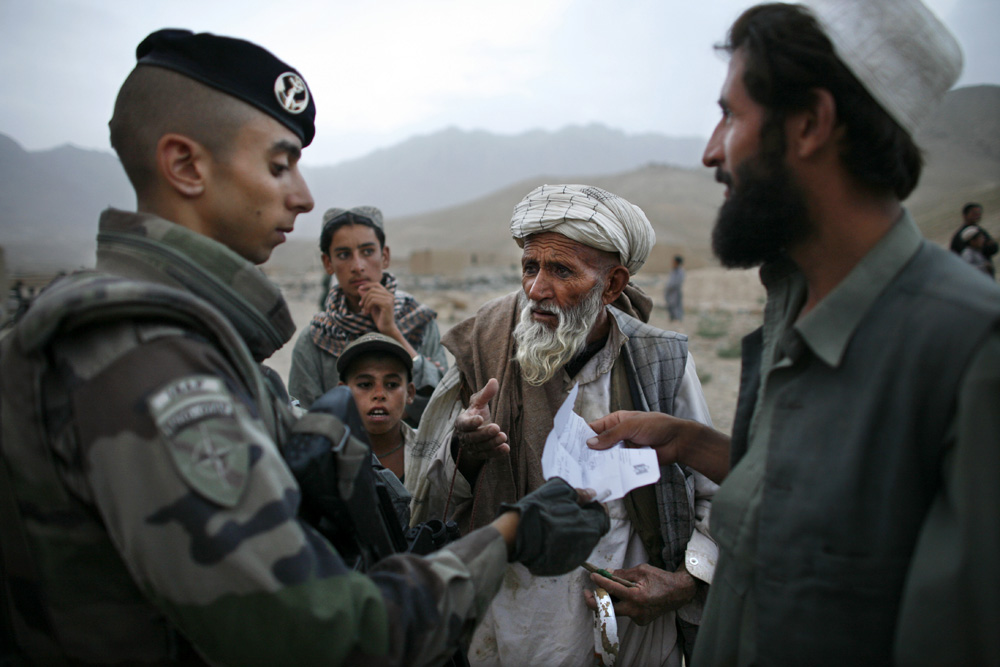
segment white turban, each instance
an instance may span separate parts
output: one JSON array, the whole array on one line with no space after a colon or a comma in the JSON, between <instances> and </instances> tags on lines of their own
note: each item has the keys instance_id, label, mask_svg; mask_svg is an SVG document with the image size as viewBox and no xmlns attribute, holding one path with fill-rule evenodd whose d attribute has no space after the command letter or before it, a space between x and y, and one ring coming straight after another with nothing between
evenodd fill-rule
<instances>
[{"instance_id":1,"label":"white turban","mask_svg":"<svg viewBox=\"0 0 1000 667\"><path fill-rule=\"evenodd\" d=\"M598 187L572 184L568 185L543 185L532 191L516 205L511 221L511 232L518 245L523 247L523 239L529 235L550 231L558 233L587 246L605 251L619 254L622 263L632 275L636 274L645 262L655 241L655 232L643 211L623 198Z\"/></svg>"}]
</instances>

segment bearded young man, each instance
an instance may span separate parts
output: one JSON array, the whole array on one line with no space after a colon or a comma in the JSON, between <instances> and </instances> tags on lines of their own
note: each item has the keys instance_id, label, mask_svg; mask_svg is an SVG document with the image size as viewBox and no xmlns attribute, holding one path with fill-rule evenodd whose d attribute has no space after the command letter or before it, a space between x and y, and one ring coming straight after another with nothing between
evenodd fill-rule
<instances>
[{"instance_id":1,"label":"bearded young man","mask_svg":"<svg viewBox=\"0 0 1000 667\"><path fill-rule=\"evenodd\" d=\"M641 209L602 189L580 185L545 185L531 192L515 207L510 232L522 249L522 290L485 304L474 317L450 329L443 342L457 360L432 397L407 464L406 481L414 488L414 521L450 516L464 532L488 522L502 503L521 496L542 484L541 455L555 413L575 383L581 386L574 410L588 420L618 409L657 410L711 424L685 336L646 325L652 301L629 281L645 261L656 237ZM626 568L624 576L640 583L636 598L623 597L617 608L621 618L619 659L622 664L677 665L684 645L678 643L678 618L697 624L701 608L696 596L711 580L715 548L706 531L714 485L701 475L672 465L661 468L661 481L608 504L613 527L589 558L599 568ZM468 656L475 665L582 665L593 661L593 618L584 596L591 586L584 570L557 578L536 578L517 566L508 570L505 586L474 637Z\"/></svg>"},{"instance_id":2,"label":"bearded young man","mask_svg":"<svg viewBox=\"0 0 1000 667\"><path fill-rule=\"evenodd\" d=\"M962 59L955 40L932 14L917 0L818 0L805 5L762 5L747 10L733 25L724 49L732 56L720 99L723 115L705 151L704 161L728 187L713 235L714 251L726 266L758 266L768 294L763 327L744 339L743 370L732 440L701 425L658 415L612 415L593 424L598 449L621 439L657 447L659 462L681 461L723 482L713 504L712 529L721 551L695 654L694 665L803 664L815 665L1000 664L1000 565L1000 321L1000 289L968 269L956 256L923 239L902 202L916 187L921 169L920 150L912 138L958 76ZM597 576L613 595L620 587Z\"/></svg>"}]
</instances>

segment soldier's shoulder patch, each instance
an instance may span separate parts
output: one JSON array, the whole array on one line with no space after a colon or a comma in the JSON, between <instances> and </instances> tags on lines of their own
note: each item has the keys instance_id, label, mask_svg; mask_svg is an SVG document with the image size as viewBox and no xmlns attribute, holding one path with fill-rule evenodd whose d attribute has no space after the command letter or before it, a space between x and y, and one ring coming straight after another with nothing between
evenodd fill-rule
<instances>
[{"instance_id":1,"label":"soldier's shoulder patch","mask_svg":"<svg viewBox=\"0 0 1000 667\"><path fill-rule=\"evenodd\" d=\"M207 375L194 375L172 382L150 397L147 402L152 416L179 474L192 489L209 500L226 507L233 507L239 502L249 478L250 445L236 413L234 398L219 378Z\"/></svg>"}]
</instances>

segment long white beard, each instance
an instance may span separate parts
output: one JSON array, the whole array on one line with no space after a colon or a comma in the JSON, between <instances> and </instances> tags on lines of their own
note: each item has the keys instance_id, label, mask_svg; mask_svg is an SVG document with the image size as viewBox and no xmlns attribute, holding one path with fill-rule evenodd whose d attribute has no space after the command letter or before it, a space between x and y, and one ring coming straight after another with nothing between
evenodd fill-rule
<instances>
[{"instance_id":1,"label":"long white beard","mask_svg":"<svg viewBox=\"0 0 1000 667\"><path fill-rule=\"evenodd\" d=\"M520 319L514 333L517 349L515 357L521 368L524 379L532 386L539 386L547 382L567 363L585 347L587 336L591 330L603 305L602 298L603 282L599 281L575 308L564 310L553 304L543 304L530 300L523 291L519 295ZM555 330L531 318L533 308L558 315L558 324Z\"/></svg>"}]
</instances>

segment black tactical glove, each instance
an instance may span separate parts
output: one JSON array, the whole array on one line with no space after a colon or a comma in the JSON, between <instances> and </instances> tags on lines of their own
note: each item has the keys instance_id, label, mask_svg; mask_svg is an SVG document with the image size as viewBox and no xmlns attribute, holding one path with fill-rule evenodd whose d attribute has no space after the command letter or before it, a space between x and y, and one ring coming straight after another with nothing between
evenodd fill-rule
<instances>
[{"instance_id":1,"label":"black tactical glove","mask_svg":"<svg viewBox=\"0 0 1000 667\"><path fill-rule=\"evenodd\" d=\"M520 512L515 547L510 560L522 562L532 574L539 576L552 576L566 573L581 565L611 526L605 507L594 501L580 507L577 502L578 495L575 489L562 479L554 478L515 503L502 503L498 515L511 510Z\"/></svg>"},{"instance_id":2,"label":"black tactical glove","mask_svg":"<svg viewBox=\"0 0 1000 667\"><path fill-rule=\"evenodd\" d=\"M330 496L345 500L353 496L355 481L361 468L370 458L367 433L355 406L350 388L339 386L319 397L292 428L292 435L284 445L282 452L286 462L306 493L317 500Z\"/></svg>"},{"instance_id":3,"label":"black tactical glove","mask_svg":"<svg viewBox=\"0 0 1000 667\"><path fill-rule=\"evenodd\" d=\"M326 536L350 567L366 570L379 560L406 548L406 542L390 498L372 468L372 457L366 433L349 387L339 385L316 400L305 415L293 426L292 433L283 446L282 453L302 492L301 517Z\"/></svg>"}]
</instances>

